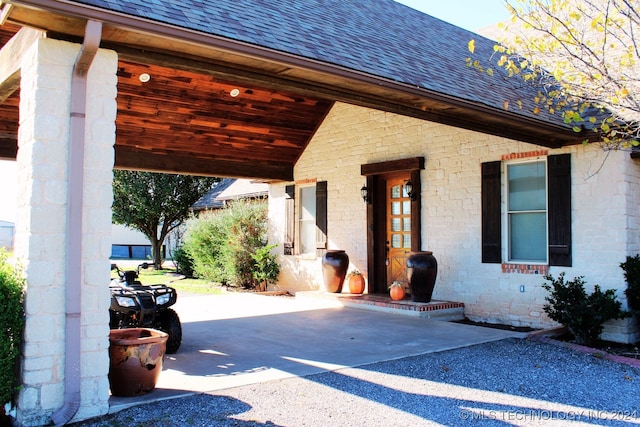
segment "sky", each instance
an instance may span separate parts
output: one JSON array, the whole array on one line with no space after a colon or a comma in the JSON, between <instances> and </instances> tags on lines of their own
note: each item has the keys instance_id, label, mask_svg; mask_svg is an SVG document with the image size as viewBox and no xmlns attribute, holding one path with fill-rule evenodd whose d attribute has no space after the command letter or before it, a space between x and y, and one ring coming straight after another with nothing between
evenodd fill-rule
<instances>
[{"instance_id":1,"label":"sky","mask_svg":"<svg viewBox=\"0 0 640 427\"><path fill-rule=\"evenodd\" d=\"M492 24L509 19L510 15L504 4L504 0L396 0L396 1L435 17L471 31L474 31Z\"/></svg>"},{"instance_id":2,"label":"sky","mask_svg":"<svg viewBox=\"0 0 640 427\"><path fill-rule=\"evenodd\" d=\"M401 3L418 10L468 30L474 31L492 24L508 19L509 15L503 0L396 0ZM15 222L16 191L17 183L15 162L0 160L0 221Z\"/></svg>"}]
</instances>

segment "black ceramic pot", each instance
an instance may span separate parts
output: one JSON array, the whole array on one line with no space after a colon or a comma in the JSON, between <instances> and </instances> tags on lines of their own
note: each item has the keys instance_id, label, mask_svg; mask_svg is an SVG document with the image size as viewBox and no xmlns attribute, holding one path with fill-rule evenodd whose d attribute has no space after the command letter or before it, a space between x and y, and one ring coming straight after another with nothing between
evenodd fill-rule
<instances>
[{"instance_id":1,"label":"black ceramic pot","mask_svg":"<svg viewBox=\"0 0 640 427\"><path fill-rule=\"evenodd\" d=\"M437 272L437 260L430 251L424 251L422 252L414 252L408 258L406 263L412 302L430 302L435 284Z\"/></svg>"},{"instance_id":2,"label":"black ceramic pot","mask_svg":"<svg viewBox=\"0 0 640 427\"><path fill-rule=\"evenodd\" d=\"M344 250L329 250L323 255L322 262L322 269L325 286L327 292L336 293L341 292L344 282L349 264L349 260L348 256Z\"/></svg>"}]
</instances>

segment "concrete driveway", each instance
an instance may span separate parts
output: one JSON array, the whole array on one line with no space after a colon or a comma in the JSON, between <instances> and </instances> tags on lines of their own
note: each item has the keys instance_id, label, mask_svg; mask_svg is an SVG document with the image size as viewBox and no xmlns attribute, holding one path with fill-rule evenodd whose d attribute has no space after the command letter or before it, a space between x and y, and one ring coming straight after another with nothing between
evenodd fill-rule
<instances>
[{"instance_id":1,"label":"concrete driveway","mask_svg":"<svg viewBox=\"0 0 640 427\"><path fill-rule=\"evenodd\" d=\"M342 307L337 300L314 300L240 293L231 293L223 295L181 295L175 307L183 323L183 341L178 353L165 356L163 370L155 390L148 395L136 397L110 397L110 413L141 403L285 378L356 366L456 348L523 335L519 333L376 311Z\"/></svg>"}]
</instances>

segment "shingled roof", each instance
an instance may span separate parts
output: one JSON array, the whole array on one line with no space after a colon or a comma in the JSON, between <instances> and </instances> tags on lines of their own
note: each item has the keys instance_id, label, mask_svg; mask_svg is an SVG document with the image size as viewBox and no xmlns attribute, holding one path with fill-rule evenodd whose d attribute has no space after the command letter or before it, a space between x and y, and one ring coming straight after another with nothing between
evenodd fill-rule
<instances>
[{"instance_id":1,"label":"shingled roof","mask_svg":"<svg viewBox=\"0 0 640 427\"><path fill-rule=\"evenodd\" d=\"M23 33L76 43L86 37L88 19L101 28L101 47L118 52L118 83L115 155L115 168L288 181L292 180L294 165L335 103L342 102L553 148L598 138L588 128L576 134L557 112L554 116L545 109L534 115L534 101L539 89L516 78L506 78L498 66L493 77L466 66L469 40L475 39L475 58L491 58L495 42L390 0L218 0L214 1L106 0L5 0L1 9L7 21L0 28L0 47L8 59L20 57L20 44L6 42L23 27L40 28ZM15 72L0 83L0 158L16 158L20 75Z\"/></svg>"},{"instance_id":2,"label":"shingled roof","mask_svg":"<svg viewBox=\"0 0 640 427\"><path fill-rule=\"evenodd\" d=\"M547 115L535 115L526 105L537 94L537 89L523 85L521 81L490 76L467 67L464 60L469 56L467 45L471 39L475 39L477 58L489 58L493 50L493 41L391 0L350 1L346 0L297 0L293 1L233 0L202 1L196 0L164 1L156 0L87 0L76 2L211 35L242 42L307 59L335 65L405 85L480 104L499 110L504 110L506 100L513 107L518 99L525 102L524 109L514 109L513 113L564 126L560 118Z\"/></svg>"},{"instance_id":3,"label":"shingled roof","mask_svg":"<svg viewBox=\"0 0 640 427\"><path fill-rule=\"evenodd\" d=\"M223 178L223 179L215 183L210 190L191 206L191 210L196 212L206 210L220 209L224 207L224 201L217 198L221 193L232 185L237 180L233 178Z\"/></svg>"}]
</instances>

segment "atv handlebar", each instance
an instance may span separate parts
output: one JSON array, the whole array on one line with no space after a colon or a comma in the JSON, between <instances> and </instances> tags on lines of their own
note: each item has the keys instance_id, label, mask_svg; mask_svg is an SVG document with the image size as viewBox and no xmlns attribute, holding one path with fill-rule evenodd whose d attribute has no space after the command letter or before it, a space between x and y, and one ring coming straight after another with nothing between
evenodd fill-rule
<instances>
[{"instance_id":1,"label":"atv handlebar","mask_svg":"<svg viewBox=\"0 0 640 427\"><path fill-rule=\"evenodd\" d=\"M131 270L120 270L116 263L111 263L111 271L115 270L117 273L121 281L125 281L128 284L132 284L134 280L138 278L140 269L145 269L149 268L149 264L147 262L143 262L137 266L135 271Z\"/></svg>"}]
</instances>

